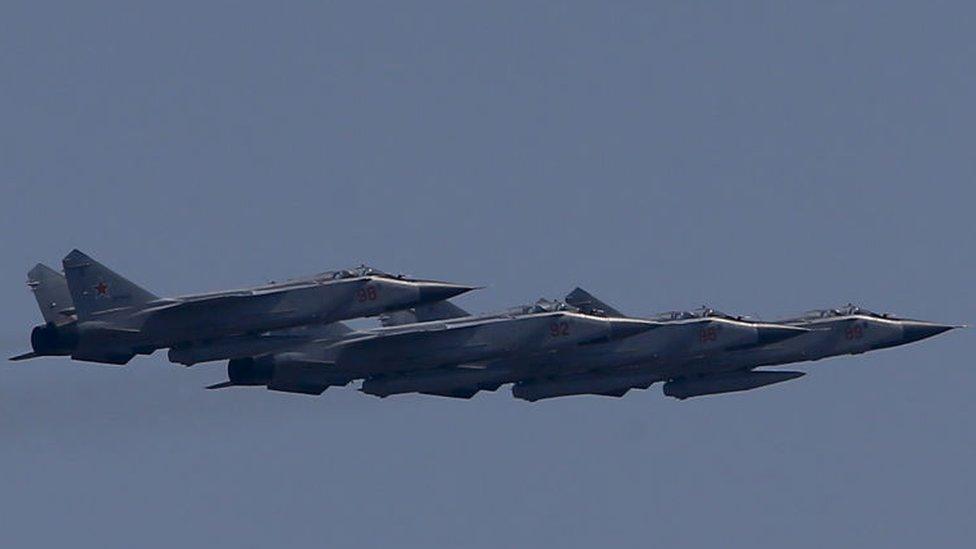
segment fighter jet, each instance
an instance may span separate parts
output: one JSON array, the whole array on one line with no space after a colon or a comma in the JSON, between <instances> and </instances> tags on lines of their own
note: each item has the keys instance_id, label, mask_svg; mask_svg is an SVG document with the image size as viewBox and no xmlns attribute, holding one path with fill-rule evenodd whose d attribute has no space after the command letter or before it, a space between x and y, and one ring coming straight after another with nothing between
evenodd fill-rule
<instances>
[{"instance_id":1,"label":"fighter jet","mask_svg":"<svg viewBox=\"0 0 976 549\"><path fill-rule=\"evenodd\" d=\"M804 376L804 372L755 370L759 367L818 360L833 356L861 354L870 351L889 348L923 340L963 326L941 324L898 317L891 314L880 314L852 304L843 307L811 311L799 317L780 320L778 324L805 328L808 332L792 340L727 353L709 361L692 359L676 366L665 373L664 394L680 399L747 390Z\"/></svg>"},{"instance_id":2,"label":"fighter jet","mask_svg":"<svg viewBox=\"0 0 976 549\"><path fill-rule=\"evenodd\" d=\"M185 364L259 354L294 345L305 336L270 331L311 324L324 324L346 319L374 316L387 312L442 300L470 291L474 287L388 274L365 266L349 270L331 271L308 277L243 289L170 298L161 298L135 284L78 250L74 250L63 259L64 276L40 264L30 271L28 283L34 291L46 323L33 329L31 335L32 352L11 358L19 360L41 356L70 356L76 360L123 365L137 354L149 354L158 349L170 347L170 360Z\"/></svg>"},{"instance_id":3,"label":"fighter jet","mask_svg":"<svg viewBox=\"0 0 976 549\"><path fill-rule=\"evenodd\" d=\"M417 308L424 312L413 318L435 318L424 321L402 324L387 317L387 326L360 332L348 332L337 337L326 336L302 347L246 359L231 360L228 365L228 381L211 387L220 388L238 385L260 385L276 391L319 394L331 386L344 385L355 379L365 379L362 391L382 397L397 392L390 385L424 377L429 371L448 368L466 380L467 385L448 392L453 395L468 391L471 385L497 387L506 380L510 372L483 366L488 362L501 358L530 361L563 350L575 350L628 339L658 327L658 323L641 319L612 318L586 314L565 303L541 300L533 305L515 308L496 314L470 316L452 304L442 303L429 308Z\"/></svg>"}]
</instances>

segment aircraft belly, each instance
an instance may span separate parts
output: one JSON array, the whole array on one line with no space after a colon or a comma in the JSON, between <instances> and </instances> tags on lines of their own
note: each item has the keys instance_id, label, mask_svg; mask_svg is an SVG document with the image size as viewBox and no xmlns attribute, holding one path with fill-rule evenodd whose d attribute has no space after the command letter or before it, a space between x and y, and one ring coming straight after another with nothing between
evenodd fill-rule
<instances>
[{"instance_id":1,"label":"aircraft belly","mask_svg":"<svg viewBox=\"0 0 976 549\"><path fill-rule=\"evenodd\" d=\"M338 367L362 375L374 375L393 372L430 369L457 364L481 361L495 353L485 345L469 345L461 347L444 347L437 349L424 348L426 349L402 350L392 349L381 352L345 352L339 355L337 362Z\"/></svg>"}]
</instances>

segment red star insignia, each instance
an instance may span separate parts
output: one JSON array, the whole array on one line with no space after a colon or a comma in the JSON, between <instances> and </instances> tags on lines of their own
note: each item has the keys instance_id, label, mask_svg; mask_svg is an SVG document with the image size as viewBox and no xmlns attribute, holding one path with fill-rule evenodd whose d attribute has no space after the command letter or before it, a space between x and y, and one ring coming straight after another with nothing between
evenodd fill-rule
<instances>
[{"instance_id":1,"label":"red star insignia","mask_svg":"<svg viewBox=\"0 0 976 549\"><path fill-rule=\"evenodd\" d=\"M104 282L99 282L99 284L93 287L99 296L103 296L107 295L108 287Z\"/></svg>"}]
</instances>

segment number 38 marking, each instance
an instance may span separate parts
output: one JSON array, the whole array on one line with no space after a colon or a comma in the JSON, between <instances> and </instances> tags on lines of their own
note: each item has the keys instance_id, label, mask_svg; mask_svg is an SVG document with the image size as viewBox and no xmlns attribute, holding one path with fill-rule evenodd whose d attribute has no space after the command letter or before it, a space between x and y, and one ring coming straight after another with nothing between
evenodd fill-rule
<instances>
[{"instance_id":1,"label":"number 38 marking","mask_svg":"<svg viewBox=\"0 0 976 549\"><path fill-rule=\"evenodd\" d=\"M858 325L854 325L847 328L845 332L846 339L851 340L861 339L863 336L863 327Z\"/></svg>"},{"instance_id":2,"label":"number 38 marking","mask_svg":"<svg viewBox=\"0 0 976 549\"><path fill-rule=\"evenodd\" d=\"M568 323L564 321L565 322L557 322L550 325L550 333L552 337L569 336L569 327Z\"/></svg>"},{"instance_id":3,"label":"number 38 marking","mask_svg":"<svg viewBox=\"0 0 976 549\"><path fill-rule=\"evenodd\" d=\"M369 286L359 289L356 293L356 299L358 302L375 301L377 298L377 288L374 286Z\"/></svg>"},{"instance_id":4,"label":"number 38 marking","mask_svg":"<svg viewBox=\"0 0 976 549\"><path fill-rule=\"evenodd\" d=\"M700 342L704 344L705 343L713 341L717 341L718 337L718 328L713 326L711 327L706 327L701 329L700 336Z\"/></svg>"}]
</instances>

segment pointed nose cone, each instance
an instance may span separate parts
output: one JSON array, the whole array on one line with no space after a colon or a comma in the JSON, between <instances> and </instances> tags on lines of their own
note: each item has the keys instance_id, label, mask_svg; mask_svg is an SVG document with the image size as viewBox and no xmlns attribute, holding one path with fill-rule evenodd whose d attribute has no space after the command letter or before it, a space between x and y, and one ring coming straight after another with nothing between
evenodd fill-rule
<instances>
[{"instance_id":1,"label":"pointed nose cone","mask_svg":"<svg viewBox=\"0 0 976 549\"><path fill-rule=\"evenodd\" d=\"M799 336L809 332L810 330L803 328L792 326L757 326L757 345L766 345L775 343Z\"/></svg>"},{"instance_id":2,"label":"pointed nose cone","mask_svg":"<svg viewBox=\"0 0 976 549\"><path fill-rule=\"evenodd\" d=\"M903 343L910 343L932 337L956 328L956 326L918 322L903 322Z\"/></svg>"},{"instance_id":3,"label":"pointed nose cone","mask_svg":"<svg viewBox=\"0 0 976 549\"><path fill-rule=\"evenodd\" d=\"M479 288L475 287L447 283L433 282L424 282L419 284L419 301L422 303L430 303L445 300Z\"/></svg>"},{"instance_id":4,"label":"pointed nose cone","mask_svg":"<svg viewBox=\"0 0 976 549\"><path fill-rule=\"evenodd\" d=\"M618 340L633 336L653 329L660 325L655 322L636 319L609 319L610 327L610 340Z\"/></svg>"}]
</instances>

